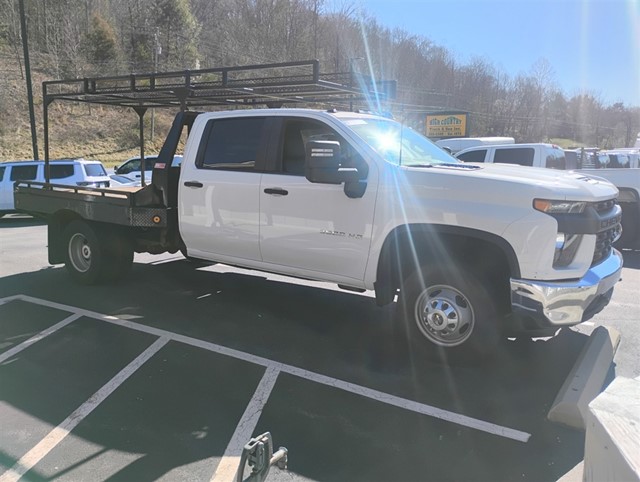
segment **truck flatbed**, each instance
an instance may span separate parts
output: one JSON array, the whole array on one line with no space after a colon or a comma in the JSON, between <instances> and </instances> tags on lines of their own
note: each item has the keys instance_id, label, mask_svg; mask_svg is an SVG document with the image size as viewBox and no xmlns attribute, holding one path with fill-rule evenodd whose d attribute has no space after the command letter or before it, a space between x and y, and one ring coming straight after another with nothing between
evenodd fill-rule
<instances>
[{"instance_id":1,"label":"truck flatbed","mask_svg":"<svg viewBox=\"0 0 640 482\"><path fill-rule=\"evenodd\" d=\"M19 181L15 183L14 193L15 201L20 210L42 217L65 210L78 214L85 219L113 223L125 226L138 227L166 227L170 209L153 202L147 193L151 186L141 187L93 188L28 181Z\"/></svg>"}]
</instances>

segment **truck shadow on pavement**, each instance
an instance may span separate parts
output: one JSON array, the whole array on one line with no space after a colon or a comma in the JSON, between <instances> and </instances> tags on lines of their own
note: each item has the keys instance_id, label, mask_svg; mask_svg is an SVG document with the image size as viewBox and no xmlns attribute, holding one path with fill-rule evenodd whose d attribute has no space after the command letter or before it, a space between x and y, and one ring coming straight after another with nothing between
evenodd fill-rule
<instances>
[{"instance_id":1,"label":"truck shadow on pavement","mask_svg":"<svg viewBox=\"0 0 640 482\"><path fill-rule=\"evenodd\" d=\"M546 415L557 393L588 337L569 329L550 339L531 341L505 341L492 361L466 366L445 366L434 363L422 355L400 347L393 324L395 306L377 308L371 295L337 291L329 286L309 286L306 282L274 280L265 275L243 274L222 268L196 269L184 259L153 265L135 263L130 277L119 284L89 287L73 285L61 267L1 278L0 289L6 295L23 294L129 320L230 348L414 401L530 433L531 441L516 450L511 461L496 455L495 464L514 464L507 472L511 478L525 474L527 480L556 480L583 458L584 434L552 424L546 420ZM192 451L165 459L160 472L193 462ZM296 465L291 466L302 476L323 477L316 466ZM114 448L139 453L149 453L153 448L141 445ZM468 480L492 479L491 473L469 475ZM11 399L16 409L25 410L30 404ZM149 464L141 460L136 464L145 467ZM328 451L346 449L332 446Z\"/></svg>"}]
</instances>

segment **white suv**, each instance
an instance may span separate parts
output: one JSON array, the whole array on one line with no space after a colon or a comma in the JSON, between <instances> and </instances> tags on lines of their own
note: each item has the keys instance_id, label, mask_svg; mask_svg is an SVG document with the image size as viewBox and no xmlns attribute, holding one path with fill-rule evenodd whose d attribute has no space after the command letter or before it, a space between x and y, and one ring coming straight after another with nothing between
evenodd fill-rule
<instances>
[{"instance_id":1,"label":"white suv","mask_svg":"<svg viewBox=\"0 0 640 482\"><path fill-rule=\"evenodd\" d=\"M80 159L67 159L63 160L50 160L50 183L55 184L61 184L88 187L110 187L110 180L104 167L100 161ZM9 161L0 163L0 216L14 211L13 185L17 181L34 181L45 182L44 161L38 161Z\"/></svg>"}]
</instances>

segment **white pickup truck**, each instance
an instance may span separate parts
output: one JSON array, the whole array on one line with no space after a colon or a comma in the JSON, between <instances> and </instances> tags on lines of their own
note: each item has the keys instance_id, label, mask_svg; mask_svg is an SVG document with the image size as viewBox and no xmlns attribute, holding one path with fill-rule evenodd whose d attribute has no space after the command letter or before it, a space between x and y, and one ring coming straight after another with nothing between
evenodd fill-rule
<instances>
[{"instance_id":1,"label":"white pickup truck","mask_svg":"<svg viewBox=\"0 0 640 482\"><path fill-rule=\"evenodd\" d=\"M532 168L525 177L520 166L466 164L453 158L419 134L390 119L369 114L301 109L259 109L209 113L179 112L154 168L152 184L137 190L87 189L23 182L16 184L15 197L17 208L48 218L50 263L65 263L69 274L80 283L93 284L122 277L132 264L133 252L182 252L188 257L332 283L351 291L374 290L378 305L390 304L399 293L398 308L414 343L454 358L491 352L502 337L519 335L536 336L583 322L607 305L622 270L622 257L611 245L620 234L621 209L616 203L617 189L608 182L576 173ZM190 127L181 167L170 166L184 128Z\"/></svg>"},{"instance_id":2,"label":"white pickup truck","mask_svg":"<svg viewBox=\"0 0 640 482\"><path fill-rule=\"evenodd\" d=\"M590 164L594 168L581 168L575 152L565 151L555 145L543 143L532 143L530 144L490 145L472 147L462 150L455 154L456 158L466 162L491 163L502 163L543 168L558 169L571 169L589 176L603 178L615 185L618 189L619 193L617 201L622 208L622 235L616 245L620 248L640 249L640 168L637 154L630 155L625 163L616 163L616 167L599 167L609 165L609 155L605 152L589 155ZM593 162L594 156L606 159L603 163ZM571 163L568 154L573 154L573 158Z\"/></svg>"}]
</instances>

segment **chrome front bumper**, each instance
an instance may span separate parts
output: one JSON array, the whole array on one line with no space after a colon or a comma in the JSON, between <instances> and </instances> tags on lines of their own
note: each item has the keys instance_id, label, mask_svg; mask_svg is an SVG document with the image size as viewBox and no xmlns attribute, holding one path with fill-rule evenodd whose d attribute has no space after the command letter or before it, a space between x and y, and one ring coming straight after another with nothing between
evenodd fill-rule
<instances>
[{"instance_id":1,"label":"chrome front bumper","mask_svg":"<svg viewBox=\"0 0 640 482\"><path fill-rule=\"evenodd\" d=\"M566 282L549 282L511 279L511 299L512 309L515 314L522 315L533 318L538 326L565 326L574 325L586 320L602 309L609 301L614 286L620 279L623 262L622 255L613 248L611 254L603 261L589 270L584 277L578 280Z\"/></svg>"}]
</instances>

